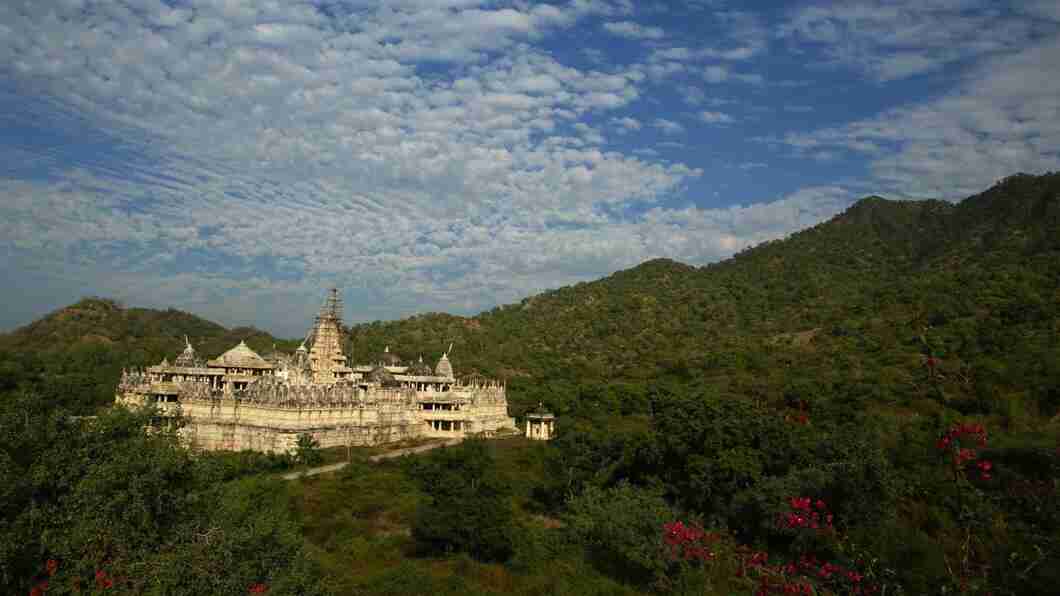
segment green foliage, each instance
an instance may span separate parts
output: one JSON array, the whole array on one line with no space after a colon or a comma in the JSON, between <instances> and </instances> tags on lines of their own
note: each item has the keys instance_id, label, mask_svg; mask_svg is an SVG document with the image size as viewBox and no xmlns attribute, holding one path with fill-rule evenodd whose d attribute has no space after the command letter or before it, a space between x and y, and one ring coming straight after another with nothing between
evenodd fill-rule
<instances>
[{"instance_id":1,"label":"green foliage","mask_svg":"<svg viewBox=\"0 0 1060 596\"><path fill-rule=\"evenodd\" d=\"M636 583L651 583L662 578L668 567L662 541L662 526L675 518L674 512L659 493L637 488L623 482L609 489L590 487L569 501L565 520L574 539L588 548L593 561L612 575Z\"/></svg>"},{"instance_id":2,"label":"green foliage","mask_svg":"<svg viewBox=\"0 0 1060 596\"><path fill-rule=\"evenodd\" d=\"M297 346L296 342L282 342L259 330L251 328L228 329L190 314L171 309L162 311L138 308L126 308L114 301L100 298L87 298L7 334L0 334L0 396L21 389L34 393L42 407L62 407L79 414L91 414L99 407L111 404L122 369L156 364L166 357L172 359L183 350L185 336L190 338L200 356L207 358L215 357L245 339L251 347L263 353L271 352L274 345L290 350Z\"/></svg>"},{"instance_id":3,"label":"green foliage","mask_svg":"<svg viewBox=\"0 0 1060 596\"><path fill-rule=\"evenodd\" d=\"M417 510L412 530L413 536L425 551L433 553L466 552L477 559L485 561L502 561L508 559L514 551L514 526L510 486L497 472L494 459L484 441L471 439L457 446L437 450L413 469L413 474L428 498Z\"/></svg>"},{"instance_id":4,"label":"green foliage","mask_svg":"<svg viewBox=\"0 0 1060 596\"><path fill-rule=\"evenodd\" d=\"M70 593L77 585L92 586L99 571L121 592L151 594L243 593L255 582L269 586L270 593L297 594L322 593L324 589L302 550L301 539L274 482L258 479L219 483L211 465L198 463L178 442L172 426L145 431L153 413L114 408L93 419L77 419L60 410L40 413L32 396L0 403L0 592L25 593L45 575L45 562L51 558L58 566L48 593Z\"/></svg>"},{"instance_id":5,"label":"green foliage","mask_svg":"<svg viewBox=\"0 0 1060 596\"><path fill-rule=\"evenodd\" d=\"M293 457L294 461L300 465L309 466L319 465L323 460L323 455L321 452L319 442L311 435L307 433L298 435L296 447Z\"/></svg>"}]
</instances>

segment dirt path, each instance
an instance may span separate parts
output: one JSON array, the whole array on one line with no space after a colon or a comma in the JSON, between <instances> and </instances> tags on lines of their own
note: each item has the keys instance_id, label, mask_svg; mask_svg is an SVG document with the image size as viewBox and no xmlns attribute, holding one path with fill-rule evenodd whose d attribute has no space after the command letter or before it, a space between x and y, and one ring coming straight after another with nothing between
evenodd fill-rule
<instances>
[{"instance_id":1,"label":"dirt path","mask_svg":"<svg viewBox=\"0 0 1060 596\"><path fill-rule=\"evenodd\" d=\"M424 452L440 447L454 445L461 442L462 438L453 438L434 442L414 447L396 449L389 451L370 457L368 461L377 462L406 455ZM286 480L294 480L301 477L313 476L339 470L346 466L348 462L337 463L285 474L280 477Z\"/></svg>"}]
</instances>

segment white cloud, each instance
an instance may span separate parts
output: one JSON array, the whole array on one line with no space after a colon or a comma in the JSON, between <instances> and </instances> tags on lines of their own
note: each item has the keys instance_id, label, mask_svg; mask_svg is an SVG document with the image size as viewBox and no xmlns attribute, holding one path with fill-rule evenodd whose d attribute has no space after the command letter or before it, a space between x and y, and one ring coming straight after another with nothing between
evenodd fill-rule
<instances>
[{"instance_id":1,"label":"white cloud","mask_svg":"<svg viewBox=\"0 0 1060 596\"><path fill-rule=\"evenodd\" d=\"M703 78L709 83L721 83L727 81L737 81L749 84L758 85L764 83L764 79L761 75L754 73L732 73L728 67L721 65L709 65L703 69Z\"/></svg>"},{"instance_id":2,"label":"white cloud","mask_svg":"<svg viewBox=\"0 0 1060 596\"><path fill-rule=\"evenodd\" d=\"M699 115L701 121L710 124L727 124L735 122L734 118L727 114L722 112L712 111L702 111Z\"/></svg>"},{"instance_id":3,"label":"white cloud","mask_svg":"<svg viewBox=\"0 0 1060 596\"><path fill-rule=\"evenodd\" d=\"M690 105L697 106L703 104L706 100L706 95L703 90L697 87L689 85L685 85L677 87L680 93L684 102Z\"/></svg>"},{"instance_id":4,"label":"white cloud","mask_svg":"<svg viewBox=\"0 0 1060 596\"><path fill-rule=\"evenodd\" d=\"M605 30L615 35L631 39L646 40L656 40L664 38L666 34L661 28L652 26L645 26L632 21L607 22L603 26Z\"/></svg>"},{"instance_id":5,"label":"white cloud","mask_svg":"<svg viewBox=\"0 0 1060 596\"><path fill-rule=\"evenodd\" d=\"M281 295L315 303L320 287L335 284L386 310L353 312L350 317L392 316L424 307L468 311L519 298L535 290L604 273L627 262L621 238L608 238L607 205L651 204L678 191L701 171L679 163L660 163L649 153L603 151L604 134L590 119L615 120L620 130L637 130L640 121L611 112L638 99L644 74L636 71L576 69L562 64L530 43L589 14L627 14L629 3L585 1L529 8L497 8L488 1L359 3L355 13L334 17L304 3L197 4L194 12L139 0L90 11L42 3L0 4L0 61L20 88L33 89L43 101L23 102L19 119L43 116L58 126L58 114L68 113L76 135L98 135L98 155L57 158L44 150L3 151L6 164L32 163L47 170L47 181L0 178L0 250L25 276L38 262L69 275L68 293L115 293L139 303L197 306L180 299L181 291L212 305L202 313L227 313L227 290L264 300Z\"/></svg>"},{"instance_id":6,"label":"white cloud","mask_svg":"<svg viewBox=\"0 0 1060 596\"><path fill-rule=\"evenodd\" d=\"M729 73L726 67L718 65L712 65L705 68L703 72L703 75L707 82L714 83L722 82L728 79Z\"/></svg>"},{"instance_id":7,"label":"white cloud","mask_svg":"<svg viewBox=\"0 0 1060 596\"><path fill-rule=\"evenodd\" d=\"M856 199L849 191L840 187L827 186L806 188L773 202L718 209L701 209L692 207L678 210L654 209L647 213L641 226L643 237L652 239L647 244L647 253L659 255L671 255L692 263L704 263L720 259L759 243L780 238L840 213Z\"/></svg>"},{"instance_id":8,"label":"white cloud","mask_svg":"<svg viewBox=\"0 0 1060 596\"><path fill-rule=\"evenodd\" d=\"M874 178L892 191L910 196L934 196L942 198L960 198L979 191L1006 176L1019 171L1038 173L1060 168L1060 79L1052 75L1060 69L1060 39L1055 38L1018 53L986 61L969 74L960 88L940 98L887 111L877 117L857 121L841 127L787 135L782 142L802 154L818 157L835 157L835 151L866 155Z\"/></svg>"},{"instance_id":9,"label":"white cloud","mask_svg":"<svg viewBox=\"0 0 1060 596\"><path fill-rule=\"evenodd\" d=\"M634 118L628 116L612 119L612 125L615 126L619 133L622 134L632 131L637 131L641 129L642 125L640 121Z\"/></svg>"},{"instance_id":10,"label":"white cloud","mask_svg":"<svg viewBox=\"0 0 1060 596\"><path fill-rule=\"evenodd\" d=\"M674 121L661 118L657 118L651 124L665 134L669 135L682 134L686 129L679 123Z\"/></svg>"},{"instance_id":11,"label":"white cloud","mask_svg":"<svg viewBox=\"0 0 1060 596\"><path fill-rule=\"evenodd\" d=\"M900 0L860 0L853 2L807 5L797 10L778 30L780 36L799 46L806 42L818 44L831 63L854 66L879 81L889 81L940 70L945 66L981 56L1016 51L1026 46L1042 34L1056 33L1056 24L1041 19L1055 9L1056 3L1007 2L1000 5L990 0ZM1021 10L1029 12L1033 16L1020 15Z\"/></svg>"}]
</instances>

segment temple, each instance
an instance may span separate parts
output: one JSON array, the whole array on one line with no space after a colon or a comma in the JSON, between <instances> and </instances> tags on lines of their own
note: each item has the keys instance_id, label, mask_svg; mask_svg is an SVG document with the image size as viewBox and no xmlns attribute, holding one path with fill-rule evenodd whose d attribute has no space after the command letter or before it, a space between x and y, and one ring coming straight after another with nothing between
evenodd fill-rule
<instances>
[{"instance_id":1,"label":"temple","mask_svg":"<svg viewBox=\"0 0 1060 596\"><path fill-rule=\"evenodd\" d=\"M181 414L186 422L180 433L193 447L206 450L256 450L266 452L292 451L300 434L311 434L323 447L373 445L418 438L452 438L476 434L488 437L499 432L516 432L514 419L508 416L505 384L475 376L457 380L447 349L433 369L420 358L415 362L405 363L388 348L371 363L351 366L343 350L342 303L337 290L331 290L304 341L293 354L273 353L264 358L242 342L213 360L202 360L186 337L184 350L171 364L168 359L142 370L123 371L115 402L127 405L156 404L163 414Z\"/></svg>"}]
</instances>

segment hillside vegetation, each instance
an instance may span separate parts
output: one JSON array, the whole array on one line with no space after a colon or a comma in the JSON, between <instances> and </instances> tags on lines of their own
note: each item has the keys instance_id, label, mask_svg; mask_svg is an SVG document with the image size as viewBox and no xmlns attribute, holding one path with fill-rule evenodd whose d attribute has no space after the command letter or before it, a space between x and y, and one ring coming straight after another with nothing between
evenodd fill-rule
<instances>
[{"instance_id":1,"label":"hillside vegetation","mask_svg":"<svg viewBox=\"0 0 1060 596\"><path fill-rule=\"evenodd\" d=\"M520 408L542 401L563 412L576 406L579 393L612 393L628 407L656 385L674 382L713 387L722 394L778 399L800 378L820 390L874 396L876 401L907 402L928 397L957 405L961 410L999 408L1028 414L1055 415L1060 400L1055 393L1059 360L1060 174L1041 176L1015 175L988 191L955 205L938 201L898 202L868 197L831 220L787 238L757 246L720 263L697 268L660 258L600 280L551 291L468 319L446 315L425 315L399 321L355 326L350 331L355 347L373 352L386 344L407 358L427 342L455 342L453 359L462 371L471 368L510 379ZM928 357L941 361L928 384Z\"/></svg>"},{"instance_id":2,"label":"hillside vegetation","mask_svg":"<svg viewBox=\"0 0 1060 596\"><path fill-rule=\"evenodd\" d=\"M243 340L262 355L271 352L274 346L290 350L297 346L296 342L277 340L266 332L247 327L227 329L220 325L174 309L160 310L124 307L115 301L102 298L87 298L7 334L0 335L0 392L28 391L46 402L62 405L80 413L86 413L113 402L116 385L123 367L140 367L160 362L164 357L172 358L182 351L187 336L202 356L215 357Z\"/></svg>"}]
</instances>

